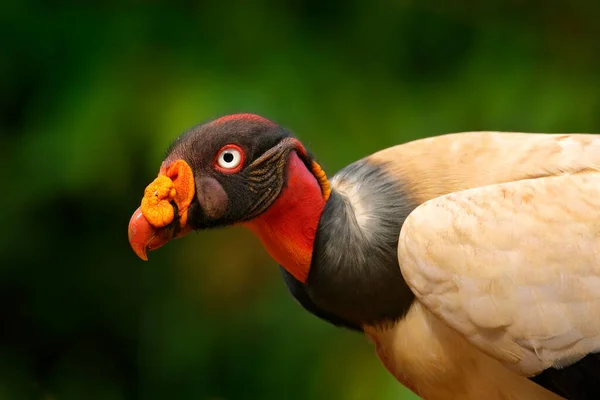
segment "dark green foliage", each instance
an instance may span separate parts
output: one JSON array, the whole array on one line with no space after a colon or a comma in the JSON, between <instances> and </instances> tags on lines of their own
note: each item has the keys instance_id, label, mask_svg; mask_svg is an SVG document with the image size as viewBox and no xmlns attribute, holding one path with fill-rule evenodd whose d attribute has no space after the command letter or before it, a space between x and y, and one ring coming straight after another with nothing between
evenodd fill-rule
<instances>
[{"instance_id":1,"label":"dark green foliage","mask_svg":"<svg viewBox=\"0 0 600 400\"><path fill-rule=\"evenodd\" d=\"M324 3L315 1L290 3L260 0L245 7L214 1L211 6L133 2L59 2L52 6L28 0L2 5L0 13L0 137L2 181L2 236L0 242L0 399L320 399L387 399L410 398L380 365L372 348L361 336L329 326L302 310L288 295L276 266L247 231L230 229L191 235L151 254L148 264L138 260L127 244L127 224L147 185L155 176L166 147L180 133L198 122L233 112L257 112L295 131L330 173L373 151L418 137L449 132L481 129L556 132L600 132L600 7L592 2L539 3L491 1L461 9L452 2L426 6L410 1Z\"/></svg>"}]
</instances>

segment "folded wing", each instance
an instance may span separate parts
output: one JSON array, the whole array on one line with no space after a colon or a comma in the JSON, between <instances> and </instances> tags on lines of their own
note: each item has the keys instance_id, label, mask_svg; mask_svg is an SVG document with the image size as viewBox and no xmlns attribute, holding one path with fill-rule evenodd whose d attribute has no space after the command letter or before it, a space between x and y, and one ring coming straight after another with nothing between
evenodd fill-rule
<instances>
[{"instance_id":1,"label":"folded wing","mask_svg":"<svg viewBox=\"0 0 600 400\"><path fill-rule=\"evenodd\" d=\"M600 351L600 173L592 166L576 172L522 180L461 191L430 200L413 211L405 222L400 235L398 252L399 262L405 279L420 301L438 317L463 335L473 345L525 376L533 376L549 368L571 365L589 354Z\"/></svg>"}]
</instances>

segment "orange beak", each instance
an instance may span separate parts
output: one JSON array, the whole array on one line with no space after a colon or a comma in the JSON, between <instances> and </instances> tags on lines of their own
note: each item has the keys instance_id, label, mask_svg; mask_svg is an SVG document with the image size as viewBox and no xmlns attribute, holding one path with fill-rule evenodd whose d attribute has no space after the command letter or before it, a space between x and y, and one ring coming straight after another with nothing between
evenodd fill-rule
<instances>
[{"instance_id":1,"label":"orange beak","mask_svg":"<svg viewBox=\"0 0 600 400\"><path fill-rule=\"evenodd\" d=\"M158 176L146 189L141 206L134 213L129 222L128 235L130 244L135 253L143 260L148 260L147 252L158 248L175 238L183 236L191 231L187 223L187 210L194 195L194 180L192 170L184 160L176 160L175 162L162 166ZM178 214L176 219L176 210Z\"/></svg>"},{"instance_id":2,"label":"orange beak","mask_svg":"<svg viewBox=\"0 0 600 400\"><path fill-rule=\"evenodd\" d=\"M139 207L134 213L129 222L128 234L130 245L138 257L145 261L148 260L147 252L157 249L172 240L183 236L191 231L190 227L185 226L176 233L176 224L171 224L165 227L157 228L151 225L144 216Z\"/></svg>"}]
</instances>

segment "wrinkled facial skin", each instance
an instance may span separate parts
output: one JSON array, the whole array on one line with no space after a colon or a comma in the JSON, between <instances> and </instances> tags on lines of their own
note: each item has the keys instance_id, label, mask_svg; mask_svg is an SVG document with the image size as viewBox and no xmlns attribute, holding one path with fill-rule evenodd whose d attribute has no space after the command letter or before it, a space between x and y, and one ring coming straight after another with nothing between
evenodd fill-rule
<instances>
[{"instance_id":1,"label":"wrinkled facial skin","mask_svg":"<svg viewBox=\"0 0 600 400\"><path fill-rule=\"evenodd\" d=\"M236 224L243 224L258 217L272 205L286 185L290 152L295 151L302 163L310 170L313 165L313 158L290 133L272 122L254 114L234 114L197 126L178 137L170 147L160 169L159 176L146 188L142 205L134 213L130 221L128 230L129 242L136 254L143 260L147 260L147 251L159 248L171 240L185 235L191 231ZM165 209L165 194L172 197L166 204L173 207L173 212ZM163 226L164 217L170 217L173 221ZM163 191L168 185L172 191Z\"/></svg>"},{"instance_id":2,"label":"wrinkled facial skin","mask_svg":"<svg viewBox=\"0 0 600 400\"><path fill-rule=\"evenodd\" d=\"M186 161L193 170L196 190L195 197L188 210L188 228L195 230L234 224L254 218L267 208L275 200L285 183L285 166L289 152L295 149L298 142L286 131L270 121L258 117L254 120L229 119L225 117L215 121L195 127L180 136L168 150L164 165L179 159ZM224 146L232 144L238 146L243 152L243 164L237 172L224 171L216 166L217 157ZM304 162L308 165L310 161L306 155Z\"/></svg>"}]
</instances>

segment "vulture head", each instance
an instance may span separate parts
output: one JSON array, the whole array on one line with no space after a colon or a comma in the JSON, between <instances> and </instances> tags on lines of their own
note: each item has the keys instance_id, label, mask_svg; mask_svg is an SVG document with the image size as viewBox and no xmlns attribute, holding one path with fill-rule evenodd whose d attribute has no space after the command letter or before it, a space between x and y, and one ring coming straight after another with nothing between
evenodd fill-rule
<instances>
[{"instance_id":1,"label":"vulture head","mask_svg":"<svg viewBox=\"0 0 600 400\"><path fill-rule=\"evenodd\" d=\"M157 178L146 187L140 206L133 215L129 224L129 241L134 251L141 258L147 261L147 252L158 248L171 240L196 230L233 225L243 225L252 230L261 240L270 255L301 282L306 281L310 264L316 227L325 203L330 195L329 183L322 169L299 141L279 125L254 114L237 114L223 117L197 126L179 136L171 146L160 168ZM300 229L293 227L302 224Z\"/></svg>"}]
</instances>

